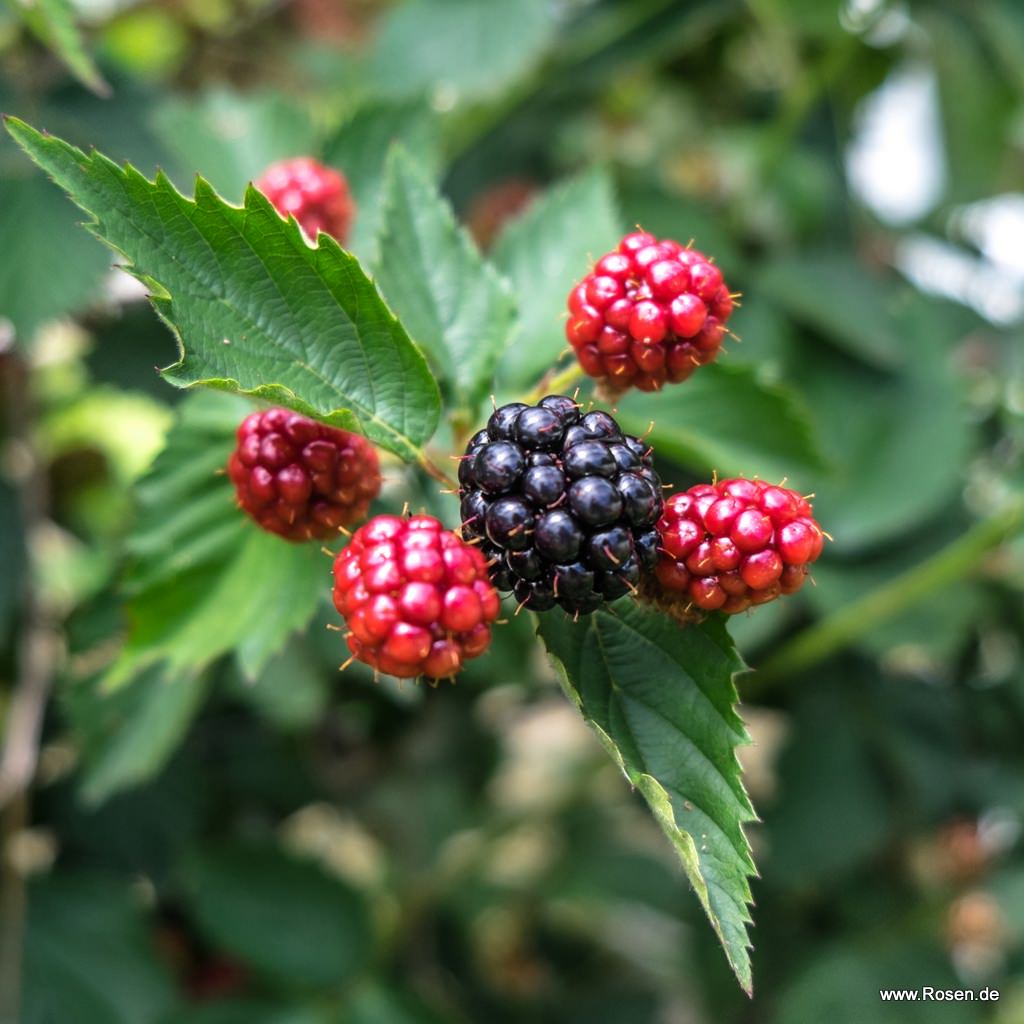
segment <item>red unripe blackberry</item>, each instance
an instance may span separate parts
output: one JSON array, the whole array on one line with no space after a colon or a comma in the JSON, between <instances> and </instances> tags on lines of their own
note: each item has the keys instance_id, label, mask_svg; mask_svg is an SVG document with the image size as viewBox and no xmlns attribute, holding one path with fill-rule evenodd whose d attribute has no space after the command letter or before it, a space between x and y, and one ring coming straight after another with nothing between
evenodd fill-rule
<instances>
[{"instance_id":1,"label":"red unripe blackberry","mask_svg":"<svg viewBox=\"0 0 1024 1024\"><path fill-rule=\"evenodd\" d=\"M351 631L346 641L353 657L381 671L400 678L447 678L459 673L465 661L483 654L491 642L490 625L500 612L499 596L490 582L484 555L426 514L406 519L390 515L379 515L357 530L335 560L333 601Z\"/></svg>"},{"instance_id":2,"label":"red unripe blackberry","mask_svg":"<svg viewBox=\"0 0 1024 1024\"><path fill-rule=\"evenodd\" d=\"M800 589L811 565L821 554L824 536L807 500L794 491L757 480L731 479L712 484L700 484L668 498L657 526L660 539L659 559L655 571L656 584L647 587L647 595L685 619L713 609L732 615Z\"/></svg>"},{"instance_id":3,"label":"red unripe blackberry","mask_svg":"<svg viewBox=\"0 0 1024 1024\"><path fill-rule=\"evenodd\" d=\"M340 528L365 519L371 502L380 491L381 479L377 452L364 437L334 428L281 407L252 413L237 428L237 445L228 462L228 473L235 486L238 504L264 529L294 541L335 536Z\"/></svg>"},{"instance_id":4,"label":"red unripe blackberry","mask_svg":"<svg viewBox=\"0 0 1024 1024\"><path fill-rule=\"evenodd\" d=\"M593 269L570 293L566 335L584 371L601 382L603 390L612 396L633 387L646 391L659 390L664 384L685 381L697 367L712 362L718 354L734 304L720 269L701 253L669 239L659 240L640 230L624 237L617 250L600 257Z\"/></svg>"},{"instance_id":5,"label":"red unripe blackberry","mask_svg":"<svg viewBox=\"0 0 1024 1024\"><path fill-rule=\"evenodd\" d=\"M293 215L310 242L315 242L319 231L332 236L342 245L346 244L355 210L355 206L345 176L309 157L299 157L272 164L254 185L264 194L283 217Z\"/></svg>"}]
</instances>

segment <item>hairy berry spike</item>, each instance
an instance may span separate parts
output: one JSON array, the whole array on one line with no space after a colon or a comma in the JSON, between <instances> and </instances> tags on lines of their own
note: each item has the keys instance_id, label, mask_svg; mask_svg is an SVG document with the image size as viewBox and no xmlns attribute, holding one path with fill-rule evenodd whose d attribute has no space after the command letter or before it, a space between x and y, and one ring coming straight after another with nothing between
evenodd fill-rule
<instances>
[{"instance_id":1,"label":"hairy berry spike","mask_svg":"<svg viewBox=\"0 0 1024 1024\"><path fill-rule=\"evenodd\" d=\"M731 615L801 589L811 565L821 555L825 534L813 516L811 504L797 492L761 481L736 478L698 485L669 497L657 525L660 545L654 580L645 585L645 596L685 621L691 621L714 609Z\"/></svg>"},{"instance_id":2,"label":"hairy berry spike","mask_svg":"<svg viewBox=\"0 0 1024 1024\"><path fill-rule=\"evenodd\" d=\"M239 506L264 529L294 542L335 536L345 527L366 517L371 502L380 491L381 477L377 452L365 438L326 425L286 409L277 407L250 414L237 429L237 445L228 462L228 473L235 486Z\"/></svg>"},{"instance_id":3,"label":"hairy berry spike","mask_svg":"<svg viewBox=\"0 0 1024 1024\"><path fill-rule=\"evenodd\" d=\"M718 267L698 251L668 239L660 240L639 230L624 237L617 250L603 256L569 295L566 334L585 373L599 381L603 392L611 398L633 387L646 391L660 390L665 384L683 382L700 366L712 362L718 354L733 307L733 298Z\"/></svg>"},{"instance_id":4,"label":"hairy berry spike","mask_svg":"<svg viewBox=\"0 0 1024 1024\"><path fill-rule=\"evenodd\" d=\"M550 395L533 407L515 402L495 410L486 427L471 438L459 472L463 537L481 546L495 587L514 593L520 606L540 612L558 605L572 614L584 614L637 589L643 572L653 570L657 555L656 521L662 510L661 485L652 467L648 447L635 438L624 435L613 417L600 410L585 412L568 396Z\"/></svg>"},{"instance_id":5,"label":"hairy berry spike","mask_svg":"<svg viewBox=\"0 0 1024 1024\"><path fill-rule=\"evenodd\" d=\"M343 246L347 241L355 209L346 178L339 172L309 157L299 157L272 164L254 185L266 196L283 217L293 215L311 243L315 243L318 230L332 236Z\"/></svg>"},{"instance_id":6,"label":"hairy berry spike","mask_svg":"<svg viewBox=\"0 0 1024 1024\"><path fill-rule=\"evenodd\" d=\"M380 671L401 678L451 678L459 672L466 660L480 656L490 647L491 625L500 610L499 596L488 579L484 556L429 515L418 515L407 519L381 514L355 532L349 544L338 555L334 565L334 604L351 631L346 641L353 657Z\"/></svg>"}]
</instances>

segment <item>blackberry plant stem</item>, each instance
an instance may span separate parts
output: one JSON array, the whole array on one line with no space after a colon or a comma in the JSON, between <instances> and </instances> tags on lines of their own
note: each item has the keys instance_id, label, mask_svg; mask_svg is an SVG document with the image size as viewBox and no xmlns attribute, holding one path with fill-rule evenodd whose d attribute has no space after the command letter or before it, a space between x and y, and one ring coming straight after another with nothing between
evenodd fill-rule
<instances>
[{"instance_id":1,"label":"blackberry plant stem","mask_svg":"<svg viewBox=\"0 0 1024 1024\"><path fill-rule=\"evenodd\" d=\"M825 618L797 636L761 667L745 688L745 695L749 696L817 663L846 646L887 620L913 606L916 602L967 575L976 567L981 555L1012 537L1024 527L1024 499L1017 498L992 517L979 523L954 543L887 583Z\"/></svg>"}]
</instances>

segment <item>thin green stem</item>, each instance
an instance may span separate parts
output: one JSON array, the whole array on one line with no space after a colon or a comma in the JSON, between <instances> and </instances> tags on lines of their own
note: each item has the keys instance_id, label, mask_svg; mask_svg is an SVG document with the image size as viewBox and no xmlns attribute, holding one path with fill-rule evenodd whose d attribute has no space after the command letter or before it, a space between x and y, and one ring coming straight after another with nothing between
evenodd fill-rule
<instances>
[{"instance_id":1,"label":"thin green stem","mask_svg":"<svg viewBox=\"0 0 1024 1024\"><path fill-rule=\"evenodd\" d=\"M984 553L1002 543L1024 527L1024 499L1017 498L992 517L979 523L954 543L885 584L828 616L790 641L749 680L744 694L749 695L777 681L811 667L929 595L967 575L975 568Z\"/></svg>"},{"instance_id":2,"label":"thin green stem","mask_svg":"<svg viewBox=\"0 0 1024 1024\"><path fill-rule=\"evenodd\" d=\"M551 371L543 376L535 387L520 399L527 404L534 404L541 398L549 394L561 394L584 376L584 372L579 363L575 362L560 371Z\"/></svg>"}]
</instances>

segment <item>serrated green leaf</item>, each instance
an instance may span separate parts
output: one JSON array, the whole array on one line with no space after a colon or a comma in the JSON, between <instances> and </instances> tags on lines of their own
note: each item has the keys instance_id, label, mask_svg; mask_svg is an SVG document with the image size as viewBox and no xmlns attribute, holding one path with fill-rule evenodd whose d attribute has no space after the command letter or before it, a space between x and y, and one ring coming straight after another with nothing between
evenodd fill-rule
<instances>
[{"instance_id":1,"label":"serrated green leaf","mask_svg":"<svg viewBox=\"0 0 1024 1024\"><path fill-rule=\"evenodd\" d=\"M324 161L345 173L356 207L348 247L366 261L376 259L374 250L380 221L380 210L383 196L387 155L392 145L399 143L416 156L421 168L433 175L439 166L438 134L435 115L426 104L418 100L404 101L374 101L359 108L336 132L324 147Z\"/></svg>"},{"instance_id":2,"label":"serrated green leaf","mask_svg":"<svg viewBox=\"0 0 1024 1024\"><path fill-rule=\"evenodd\" d=\"M853 258L822 253L801 258L772 260L756 278L756 290L760 296L770 298L795 319L819 331L832 343L870 365L885 369L900 367L906 360L903 342L895 317L896 298L891 288L870 274Z\"/></svg>"},{"instance_id":3,"label":"serrated green leaf","mask_svg":"<svg viewBox=\"0 0 1024 1024\"><path fill-rule=\"evenodd\" d=\"M86 48L76 22L76 12L71 0L7 0L8 6L20 15L26 25L34 35L54 52L81 83L100 96L108 96L112 90L103 78Z\"/></svg>"},{"instance_id":4,"label":"serrated green leaf","mask_svg":"<svg viewBox=\"0 0 1024 1024\"><path fill-rule=\"evenodd\" d=\"M206 680L202 674L185 674L170 679L160 667L151 667L113 693L98 685L90 685L87 693L74 697L77 718L86 715L98 720L90 724L91 731L103 733L102 743L94 734L91 755L87 756L80 784L81 795L92 805L100 804L116 793L145 782L157 774L180 743L206 695Z\"/></svg>"},{"instance_id":5,"label":"serrated green leaf","mask_svg":"<svg viewBox=\"0 0 1024 1024\"><path fill-rule=\"evenodd\" d=\"M665 402L667 395L633 392L619 401L619 421L627 431L645 435L653 421L653 429L648 436L659 455L708 474L754 476L777 481L788 476L790 483L810 486L816 471L823 469L823 460L813 434L808 413L801 399L781 385L762 382L751 367L724 363L701 368L679 389L679 399Z\"/></svg>"},{"instance_id":6,"label":"serrated green leaf","mask_svg":"<svg viewBox=\"0 0 1024 1024\"><path fill-rule=\"evenodd\" d=\"M94 218L93 231L128 259L129 270L149 287L154 306L180 339L181 360L163 372L167 380L180 387L202 384L271 399L344 428L365 433L372 441L408 460L417 461L439 418L439 393L425 361L354 258L324 235L312 249L293 221L284 222L260 193L249 188L242 209L225 203L200 177L193 201L182 196L162 173L152 183L127 164L123 169L95 151L89 156L56 138L41 134L13 117L6 126L25 151Z\"/></svg>"},{"instance_id":7,"label":"serrated green leaf","mask_svg":"<svg viewBox=\"0 0 1024 1024\"><path fill-rule=\"evenodd\" d=\"M554 188L532 204L523 215L511 222L497 241L491 258L512 284L520 316L520 327L499 368L502 385L513 389L531 384L553 365L566 346L564 325L568 295L573 285L588 272L591 262L616 245L621 233L610 177L599 167Z\"/></svg>"},{"instance_id":8,"label":"serrated green leaf","mask_svg":"<svg viewBox=\"0 0 1024 1024\"><path fill-rule=\"evenodd\" d=\"M163 102L155 111L154 122L159 138L177 158L190 178L199 172L222 194L230 198L241 196L247 183L257 179L272 162L311 153L316 147L314 127L306 110L279 91L243 94L218 87L195 99L171 98Z\"/></svg>"},{"instance_id":9,"label":"serrated green leaf","mask_svg":"<svg viewBox=\"0 0 1024 1024\"><path fill-rule=\"evenodd\" d=\"M186 868L187 889L196 923L215 947L233 954L259 972L293 985L336 986L352 980L371 955L372 935L366 906L355 891L311 862L295 860L270 847L237 845L208 850L194 857Z\"/></svg>"},{"instance_id":10,"label":"serrated green leaf","mask_svg":"<svg viewBox=\"0 0 1024 1024\"><path fill-rule=\"evenodd\" d=\"M474 98L499 91L535 64L554 32L555 22L547 0L504 0L499 5L485 0L411 0L396 7L388 16L379 33L367 72L378 92L399 95L411 95L435 89L453 90Z\"/></svg>"},{"instance_id":11,"label":"serrated green leaf","mask_svg":"<svg viewBox=\"0 0 1024 1024\"><path fill-rule=\"evenodd\" d=\"M39 174L21 178L5 175L3 179L3 200L0 204L0 238L17 240L18 259L0 259L0 317L10 320L20 343L28 342L35 331L43 322L80 309L93 298L112 262L107 252L78 227L74 210L63 201ZM61 251L61 259L54 259L54 249Z\"/></svg>"},{"instance_id":12,"label":"serrated green leaf","mask_svg":"<svg viewBox=\"0 0 1024 1024\"><path fill-rule=\"evenodd\" d=\"M239 397L200 392L186 400L167 446L135 490L139 506L138 522L126 545L130 563L124 582L131 633L107 680L112 685L124 682L145 665L165 660L169 674L194 672L228 651L234 651L246 676L256 675L292 632L307 625L327 585L328 563L317 545L293 544L260 530L236 508L233 489L223 471L234 442L234 430L251 407Z\"/></svg>"},{"instance_id":13,"label":"serrated green leaf","mask_svg":"<svg viewBox=\"0 0 1024 1024\"><path fill-rule=\"evenodd\" d=\"M514 308L510 292L489 263L485 261L464 229L458 225L449 206L403 148L395 148L390 157L375 276L390 305L400 317L406 329L430 359L452 404L473 414L482 398L492 390L495 369L513 324Z\"/></svg>"},{"instance_id":14,"label":"serrated green leaf","mask_svg":"<svg viewBox=\"0 0 1024 1024\"><path fill-rule=\"evenodd\" d=\"M733 678L745 668L720 621L683 629L668 617L629 602L621 602L576 624L558 615L540 616L538 632L562 672L564 688L631 783L639 789L674 847L743 989L749 993L752 985L749 957L750 877L756 872L743 826L756 817L742 784L735 748L750 741L735 708L738 699Z\"/></svg>"}]
</instances>

